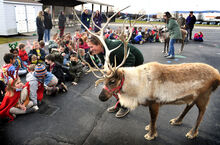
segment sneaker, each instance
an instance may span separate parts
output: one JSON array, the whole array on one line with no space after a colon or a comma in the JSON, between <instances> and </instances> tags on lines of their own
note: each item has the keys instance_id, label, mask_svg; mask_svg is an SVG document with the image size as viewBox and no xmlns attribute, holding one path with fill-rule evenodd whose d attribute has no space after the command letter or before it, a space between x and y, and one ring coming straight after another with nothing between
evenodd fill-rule
<instances>
[{"instance_id":1,"label":"sneaker","mask_svg":"<svg viewBox=\"0 0 220 145\"><path fill-rule=\"evenodd\" d=\"M35 111L38 111L39 109L40 108L36 105L32 107Z\"/></svg>"},{"instance_id":2,"label":"sneaker","mask_svg":"<svg viewBox=\"0 0 220 145\"><path fill-rule=\"evenodd\" d=\"M165 58L169 59L174 59L176 57L172 56L169 56Z\"/></svg>"},{"instance_id":3,"label":"sneaker","mask_svg":"<svg viewBox=\"0 0 220 145\"><path fill-rule=\"evenodd\" d=\"M117 112L115 116L118 118L124 117L125 116L129 113L129 109L127 108L125 108L121 107L118 112Z\"/></svg>"},{"instance_id":4,"label":"sneaker","mask_svg":"<svg viewBox=\"0 0 220 145\"><path fill-rule=\"evenodd\" d=\"M171 55L168 54L166 55L163 56L165 57L169 57Z\"/></svg>"},{"instance_id":5,"label":"sneaker","mask_svg":"<svg viewBox=\"0 0 220 145\"><path fill-rule=\"evenodd\" d=\"M114 106L110 107L107 109L107 112L112 113L117 112L119 109L119 107L114 108L116 107Z\"/></svg>"},{"instance_id":6,"label":"sneaker","mask_svg":"<svg viewBox=\"0 0 220 145\"><path fill-rule=\"evenodd\" d=\"M73 85L77 85L77 83L76 82L72 82Z\"/></svg>"},{"instance_id":7,"label":"sneaker","mask_svg":"<svg viewBox=\"0 0 220 145\"><path fill-rule=\"evenodd\" d=\"M63 88L63 92L67 92L68 90L67 86L62 82L61 84Z\"/></svg>"}]
</instances>

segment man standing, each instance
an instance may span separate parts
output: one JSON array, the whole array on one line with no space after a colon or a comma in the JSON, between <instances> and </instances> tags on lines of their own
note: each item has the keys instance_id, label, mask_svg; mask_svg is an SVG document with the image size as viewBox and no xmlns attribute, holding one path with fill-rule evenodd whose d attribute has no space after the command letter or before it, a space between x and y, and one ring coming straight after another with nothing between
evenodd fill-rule
<instances>
[{"instance_id":1,"label":"man standing","mask_svg":"<svg viewBox=\"0 0 220 145\"><path fill-rule=\"evenodd\" d=\"M186 25L188 33L187 36L188 34L187 39L189 37L190 40L192 40L192 31L194 27L195 21L196 23L196 18L193 14L193 11L190 11L190 13L186 20Z\"/></svg>"},{"instance_id":2,"label":"man standing","mask_svg":"<svg viewBox=\"0 0 220 145\"><path fill-rule=\"evenodd\" d=\"M179 23L180 28L184 28L185 24L186 24L186 20L181 13L180 16L177 20L178 25Z\"/></svg>"},{"instance_id":3,"label":"man standing","mask_svg":"<svg viewBox=\"0 0 220 145\"><path fill-rule=\"evenodd\" d=\"M144 58L141 52L137 48L132 45L128 44L128 49L130 49L130 52L125 62L122 66L123 67L127 67L138 66L144 63ZM93 54L97 54L101 60L101 61L104 65L105 62L105 58L104 60L105 54L105 50L103 45L99 40L97 37L93 36L92 37L88 39L88 45ZM123 117L129 113L129 109L123 106L122 107L120 103L117 104L107 109L108 112L111 113L116 113L115 117L119 118ZM113 64L114 66L114 58L116 55L116 63L117 65L121 64L122 61L124 56L124 47L122 44L119 48L112 52L109 59L110 59L110 64ZM118 40L114 40L114 41L109 39L105 39L105 42L109 50L111 50L115 48L121 44L122 42ZM118 100L120 99L116 98L118 102Z\"/></svg>"},{"instance_id":4,"label":"man standing","mask_svg":"<svg viewBox=\"0 0 220 145\"><path fill-rule=\"evenodd\" d=\"M66 18L63 11L61 11L59 16L58 19L59 19L58 24L60 32L60 38L63 36L65 27L66 19Z\"/></svg>"},{"instance_id":5,"label":"man standing","mask_svg":"<svg viewBox=\"0 0 220 145\"><path fill-rule=\"evenodd\" d=\"M50 39L50 32L52 28L52 20L50 12L50 9L48 8L47 7L44 11L44 20L45 32L44 30L45 34L44 32L44 38L45 42L49 41Z\"/></svg>"}]
</instances>

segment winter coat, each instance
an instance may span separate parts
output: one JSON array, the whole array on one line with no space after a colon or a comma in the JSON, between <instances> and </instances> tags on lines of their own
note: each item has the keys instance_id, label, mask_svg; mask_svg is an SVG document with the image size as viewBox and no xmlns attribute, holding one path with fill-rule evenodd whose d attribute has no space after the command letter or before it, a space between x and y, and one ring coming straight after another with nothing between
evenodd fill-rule
<instances>
[{"instance_id":1,"label":"winter coat","mask_svg":"<svg viewBox=\"0 0 220 145\"><path fill-rule=\"evenodd\" d=\"M192 17L190 16L187 17L186 22L187 27L192 29L193 28L196 21L196 17L193 15Z\"/></svg>"},{"instance_id":2,"label":"winter coat","mask_svg":"<svg viewBox=\"0 0 220 145\"><path fill-rule=\"evenodd\" d=\"M101 15L97 15L99 16L94 16L93 20L97 26L99 26L101 28L102 19ZM99 31L99 28L95 27L94 26L94 31L97 32Z\"/></svg>"},{"instance_id":3,"label":"winter coat","mask_svg":"<svg viewBox=\"0 0 220 145\"><path fill-rule=\"evenodd\" d=\"M61 63L60 65L57 61L57 63L55 62L53 66L49 66L48 69L48 71L55 75L57 78L59 82L57 83L60 84L61 82L65 82L65 79L63 69L61 65Z\"/></svg>"},{"instance_id":4,"label":"winter coat","mask_svg":"<svg viewBox=\"0 0 220 145\"><path fill-rule=\"evenodd\" d=\"M65 15L60 14L59 16L59 20L58 25L60 27L65 27L66 19Z\"/></svg>"},{"instance_id":5,"label":"winter coat","mask_svg":"<svg viewBox=\"0 0 220 145\"><path fill-rule=\"evenodd\" d=\"M33 100L33 104L36 105L37 105L37 95L38 85L38 81L36 77L34 76L34 72L29 72L26 76L26 81L29 82L30 88L30 96L29 97L32 102Z\"/></svg>"},{"instance_id":6,"label":"winter coat","mask_svg":"<svg viewBox=\"0 0 220 145\"><path fill-rule=\"evenodd\" d=\"M14 68L18 68L19 66L19 70L26 70L27 69L23 62L19 56L18 55L16 59L15 57L15 63L13 65L16 67Z\"/></svg>"},{"instance_id":7,"label":"winter coat","mask_svg":"<svg viewBox=\"0 0 220 145\"><path fill-rule=\"evenodd\" d=\"M144 60L144 58L142 54L139 49L130 44L128 44L128 49L130 49L130 52L124 64L123 63L123 67L136 66L143 64ZM122 44L119 48L112 52L110 56L110 62L114 67L114 56L116 56L116 61L117 65L121 64L122 61L124 57L124 45ZM111 50L119 46L122 42L118 40L115 40L105 39L105 42L109 50ZM104 65L105 61L104 58L105 54L105 51L103 55L103 53L98 54L98 56L101 60Z\"/></svg>"},{"instance_id":8,"label":"winter coat","mask_svg":"<svg viewBox=\"0 0 220 145\"><path fill-rule=\"evenodd\" d=\"M186 19L183 17L181 17L177 19L177 22L181 28L183 26L186 24Z\"/></svg>"},{"instance_id":9,"label":"winter coat","mask_svg":"<svg viewBox=\"0 0 220 145\"><path fill-rule=\"evenodd\" d=\"M44 21L45 29L52 29L52 22L51 15L46 12L44 12Z\"/></svg>"},{"instance_id":10,"label":"winter coat","mask_svg":"<svg viewBox=\"0 0 220 145\"><path fill-rule=\"evenodd\" d=\"M174 18L170 18L168 21L168 24L166 26L168 29L170 37L170 39L182 39L182 35L180 29L180 28L177 22Z\"/></svg>"},{"instance_id":11,"label":"winter coat","mask_svg":"<svg viewBox=\"0 0 220 145\"><path fill-rule=\"evenodd\" d=\"M28 55L26 51L24 50L25 51L19 50L19 54L18 54L22 61L28 61Z\"/></svg>"},{"instance_id":12,"label":"winter coat","mask_svg":"<svg viewBox=\"0 0 220 145\"><path fill-rule=\"evenodd\" d=\"M38 17L36 19L37 33L40 34L44 34L44 32L45 28L44 23L41 19L42 18Z\"/></svg>"},{"instance_id":13,"label":"winter coat","mask_svg":"<svg viewBox=\"0 0 220 145\"><path fill-rule=\"evenodd\" d=\"M90 22L91 16L89 14L85 14L84 11L81 16L81 20L84 25L88 28L90 27ZM80 25L82 26L80 27L85 29L83 25Z\"/></svg>"},{"instance_id":14,"label":"winter coat","mask_svg":"<svg viewBox=\"0 0 220 145\"><path fill-rule=\"evenodd\" d=\"M34 53L37 57L38 55L38 54L36 50L37 49L33 49L29 51L31 52L28 53L30 63L32 61L31 58ZM42 49L40 49L40 55L41 53L40 60L42 61L46 60L45 59L46 54L44 50Z\"/></svg>"}]
</instances>

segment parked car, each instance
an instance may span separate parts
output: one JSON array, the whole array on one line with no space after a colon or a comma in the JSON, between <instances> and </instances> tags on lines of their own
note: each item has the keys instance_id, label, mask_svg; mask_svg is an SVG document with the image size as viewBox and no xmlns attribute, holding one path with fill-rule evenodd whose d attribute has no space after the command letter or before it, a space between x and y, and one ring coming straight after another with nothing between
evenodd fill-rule
<instances>
[{"instance_id":1,"label":"parked car","mask_svg":"<svg viewBox=\"0 0 220 145\"><path fill-rule=\"evenodd\" d=\"M210 22L209 25L216 25L216 22Z\"/></svg>"},{"instance_id":2,"label":"parked car","mask_svg":"<svg viewBox=\"0 0 220 145\"><path fill-rule=\"evenodd\" d=\"M209 23L205 22L202 22L203 25L207 25Z\"/></svg>"},{"instance_id":3,"label":"parked car","mask_svg":"<svg viewBox=\"0 0 220 145\"><path fill-rule=\"evenodd\" d=\"M196 21L195 24L201 24L201 21Z\"/></svg>"}]
</instances>

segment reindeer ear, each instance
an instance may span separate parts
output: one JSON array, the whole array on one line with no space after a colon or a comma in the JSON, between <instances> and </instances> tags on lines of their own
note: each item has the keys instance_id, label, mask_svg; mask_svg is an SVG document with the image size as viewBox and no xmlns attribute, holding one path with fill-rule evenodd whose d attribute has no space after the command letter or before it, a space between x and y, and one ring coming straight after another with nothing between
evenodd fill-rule
<instances>
[{"instance_id":1,"label":"reindeer ear","mask_svg":"<svg viewBox=\"0 0 220 145\"><path fill-rule=\"evenodd\" d=\"M120 79L124 76L124 70L118 69L116 72L116 77Z\"/></svg>"}]
</instances>

